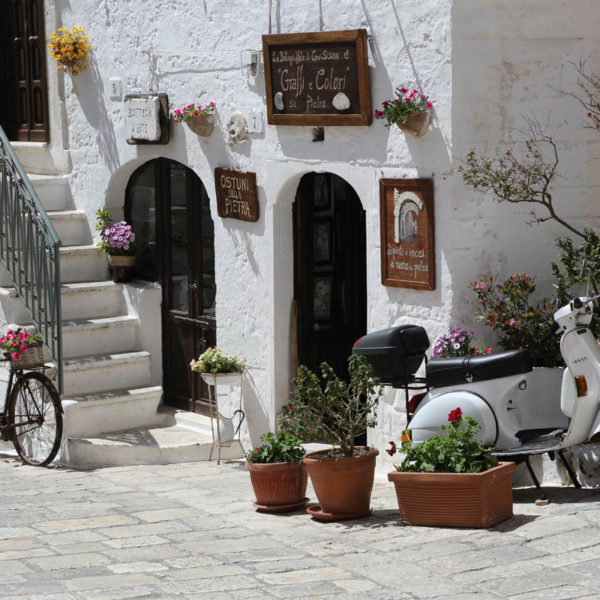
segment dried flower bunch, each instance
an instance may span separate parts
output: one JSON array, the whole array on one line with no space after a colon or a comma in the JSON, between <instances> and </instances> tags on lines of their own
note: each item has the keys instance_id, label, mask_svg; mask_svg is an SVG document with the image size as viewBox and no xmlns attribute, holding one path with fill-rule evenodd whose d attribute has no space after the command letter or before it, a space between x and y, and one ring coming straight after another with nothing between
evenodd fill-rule
<instances>
[{"instance_id":1,"label":"dried flower bunch","mask_svg":"<svg viewBox=\"0 0 600 600\"><path fill-rule=\"evenodd\" d=\"M433 106L426 95L414 89L410 91L408 88L396 88L395 92L396 98L382 102L383 110L375 110L374 115L376 119L385 119L387 122L385 126L388 127L397 123L397 122L406 123L409 115L414 114L419 114L429 109Z\"/></svg>"},{"instance_id":2,"label":"dried flower bunch","mask_svg":"<svg viewBox=\"0 0 600 600\"><path fill-rule=\"evenodd\" d=\"M170 116L171 120L176 124L185 122L194 117L207 116L214 113L216 105L214 102L211 102L207 105L195 104L191 104L179 109L172 109Z\"/></svg>"},{"instance_id":3,"label":"dried flower bunch","mask_svg":"<svg viewBox=\"0 0 600 600\"><path fill-rule=\"evenodd\" d=\"M477 354L490 354L492 350L490 347L483 349L471 346L471 342L476 336L474 332L461 328L456 328L450 330L438 338L432 350L432 357L437 358L450 357L469 356Z\"/></svg>"},{"instance_id":4,"label":"dried flower bunch","mask_svg":"<svg viewBox=\"0 0 600 600\"><path fill-rule=\"evenodd\" d=\"M59 62L58 70L65 71L75 76L89 65L86 60L91 49L88 39L82 28L73 26L71 31L61 28L58 29L58 33L53 32L50 37L51 41L48 46L55 61Z\"/></svg>"},{"instance_id":5,"label":"dried flower bunch","mask_svg":"<svg viewBox=\"0 0 600 600\"><path fill-rule=\"evenodd\" d=\"M0 338L0 348L9 353L14 360L17 360L21 358L21 353L26 353L30 347L40 344L42 341L42 337L37 333L30 333L19 328L16 330L10 330Z\"/></svg>"},{"instance_id":6,"label":"dried flower bunch","mask_svg":"<svg viewBox=\"0 0 600 600\"><path fill-rule=\"evenodd\" d=\"M238 357L224 355L218 347L208 349L196 360L192 360L190 364L192 371L200 373L231 373L242 372L244 369L244 361L237 358Z\"/></svg>"},{"instance_id":7,"label":"dried flower bunch","mask_svg":"<svg viewBox=\"0 0 600 600\"><path fill-rule=\"evenodd\" d=\"M468 473L482 472L497 465L498 461L492 454L492 448L482 446L475 438L482 427L471 417L464 417L461 408L457 407L448 414L449 426L441 426L442 433L431 437L424 441L417 444L410 442L403 442L400 450L405 456L402 463L395 466L396 470L406 472L435 472ZM397 450L395 442L390 442L391 447L386 452L391 455L395 454Z\"/></svg>"},{"instance_id":8,"label":"dried flower bunch","mask_svg":"<svg viewBox=\"0 0 600 600\"><path fill-rule=\"evenodd\" d=\"M107 210L99 210L96 214L97 218L96 225L96 229L101 235L101 241L96 245L100 250L105 252L110 255L117 255L126 256L135 254L135 234L132 230L131 226L124 221L113 223Z\"/></svg>"}]
</instances>

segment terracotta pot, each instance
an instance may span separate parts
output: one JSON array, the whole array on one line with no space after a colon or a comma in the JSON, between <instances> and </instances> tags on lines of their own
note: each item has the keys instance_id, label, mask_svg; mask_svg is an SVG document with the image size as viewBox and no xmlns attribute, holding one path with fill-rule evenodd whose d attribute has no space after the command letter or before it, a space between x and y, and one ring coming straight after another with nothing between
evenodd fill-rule
<instances>
[{"instance_id":1,"label":"terracotta pot","mask_svg":"<svg viewBox=\"0 0 600 600\"><path fill-rule=\"evenodd\" d=\"M214 116L211 114L202 116L192 117L186 121L189 128L195 133L200 136L206 137L210 136L214 128Z\"/></svg>"},{"instance_id":2,"label":"terracotta pot","mask_svg":"<svg viewBox=\"0 0 600 600\"><path fill-rule=\"evenodd\" d=\"M500 462L498 466L481 473L418 473L393 471L388 474L388 480L394 483L396 491L402 522L407 525L419 525L486 528L513 516L511 472L515 469L515 462Z\"/></svg>"},{"instance_id":3,"label":"terracotta pot","mask_svg":"<svg viewBox=\"0 0 600 600\"><path fill-rule=\"evenodd\" d=\"M324 450L307 454L303 460L311 480L320 505L308 508L307 512L315 518L320 520L335 521L364 517L370 514L370 501L373 484L376 457L378 453L378 449L372 449L369 455L338 459L318 459L330 451Z\"/></svg>"},{"instance_id":4,"label":"terracotta pot","mask_svg":"<svg viewBox=\"0 0 600 600\"><path fill-rule=\"evenodd\" d=\"M428 130L430 119L430 111L424 111L417 114L409 114L405 123L399 121L395 122L397 126L406 133L418 137L423 136Z\"/></svg>"},{"instance_id":5,"label":"terracotta pot","mask_svg":"<svg viewBox=\"0 0 600 600\"><path fill-rule=\"evenodd\" d=\"M135 255L112 255L108 254L108 261L112 282L123 282L128 280L135 263Z\"/></svg>"},{"instance_id":6,"label":"terracotta pot","mask_svg":"<svg viewBox=\"0 0 600 600\"><path fill-rule=\"evenodd\" d=\"M305 495L307 483L307 472L301 463L290 462L278 463L252 463L246 462L245 467L249 472L256 500L253 504L258 510L266 512L282 512L294 510L305 506L308 500Z\"/></svg>"}]
</instances>

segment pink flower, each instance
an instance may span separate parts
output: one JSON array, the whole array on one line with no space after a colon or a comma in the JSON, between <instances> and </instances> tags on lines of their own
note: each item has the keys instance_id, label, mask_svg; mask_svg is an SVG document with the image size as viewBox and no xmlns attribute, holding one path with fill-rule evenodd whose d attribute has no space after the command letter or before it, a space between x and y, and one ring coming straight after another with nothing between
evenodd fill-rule
<instances>
[{"instance_id":1,"label":"pink flower","mask_svg":"<svg viewBox=\"0 0 600 600\"><path fill-rule=\"evenodd\" d=\"M21 350L25 352L27 351L27 345L25 344L21 344L20 347Z\"/></svg>"},{"instance_id":2,"label":"pink flower","mask_svg":"<svg viewBox=\"0 0 600 600\"><path fill-rule=\"evenodd\" d=\"M376 110L374 114L376 118L381 118L384 114L384 112L379 110Z\"/></svg>"},{"instance_id":3,"label":"pink flower","mask_svg":"<svg viewBox=\"0 0 600 600\"><path fill-rule=\"evenodd\" d=\"M21 357L21 356L18 352L14 352L12 355L12 358L16 360L20 359Z\"/></svg>"},{"instance_id":4,"label":"pink flower","mask_svg":"<svg viewBox=\"0 0 600 600\"><path fill-rule=\"evenodd\" d=\"M199 111L195 110L197 111L194 111L193 115L197 117L198 115L199 117Z\"/></svg>"},{"instance_id":5,"label":"pink flower","mask_svg":"<svg viewBox=\"0 0 600 600\"><path fill-rule=\"evenodd\" d=\"M492 352L492 348L490 347L489 346L486 350L486 354L491 354Z\"/></svg>"},{"instance_id":6,"label":"pink flower","mask_svg":"<svg viewBox=\"0 0 600 600\"><path fill-rule=\"evenodd\" d=\"M515 327L518 323L516 319L512 318L508 321L508 325L511 327Z\"/></svg>"},{"instance_id":7,"label":"pink flower","mask_svg":"<svg viewBox=\"0 0 600 600\"><path fill-rule=\"evenodd\" d=\"M213 108L217 107L215 106L217 105L213 102L210 102L210 106Z\"/></svg>"},{"instance_id":8,"label":"pink flower","mask_svg":"<svg viewBox=\"0 0 600 600\"><path fill-rule=\"evenodd\" d=\"M433 106L431 102L428 101L426 104L427 108L432 108L432 106Z\"/></svg>"},{"instance_id":9,"label":"pink flower","mask_svg":"<svg viewBox=\"0 0 600 600\"><path fill-rule=\"evenodd\" d=\"M408 92L408 89L406 88L402 88L401 87L400 91L403 95L404 94Z\"/></svg>"},{"instance_id":10,"label":"pink flower","mask_svg":"<svg viewBox=\"0 0 600 600\"><path fill-rule=\"evenodd\" d=\"M382 101L382 106L386 107L390 104L389 103L388 101L384 101L383 103Z\"/></svg>"}]
</instances>

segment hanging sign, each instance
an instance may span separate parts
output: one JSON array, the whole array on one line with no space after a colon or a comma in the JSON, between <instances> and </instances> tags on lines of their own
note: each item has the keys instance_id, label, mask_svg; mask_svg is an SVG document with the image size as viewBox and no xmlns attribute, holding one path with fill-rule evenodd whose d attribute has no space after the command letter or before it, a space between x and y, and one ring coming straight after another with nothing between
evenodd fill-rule
<instances>
[{"instance_id":1,"label":"hanging sign","mask_svg":"<svg viewBox=\"0 0 600 600\"><path fill-rule=\"evenodd\" d=\"M283 125L371 125L372 117L368 63L367 32L363 29L341 31L306 33L262 35L264 57L268 123Z\"/></svg>"},{"instance_id":2,"label":"hanging sign","mask_svg":"<svg viewBox=\"0 0 600 600\"><path fill-rule=\"evenodd\" d=\"M215 181L218 213L219 217L237 219L245 221L256 222L259 218L259 206L256 187L256 174L252 172L244 172L220 168L215 168Z\"/></svg>"},{"instance_id":3,"label":"hanging sign","mask_svg":"<svg viewBox=\"0 0 600 600\"><path fill-rule=\"evenodd\" d=\"M124 111L126 135L127 144L167 144L169 139L168 116L168 98L166 94L131 94L124 97Z\"/></svg>"},{"instance_id":4,"label":"hanging sign","mask_svg":"<svg viewBox=\"0 0 600 600\"><path fill-rule=\"evenodd\" d=\"M435 290L435 249L434 226L433 179L380 179L381 257L382 284L388 286Z\"/></svg>"}]
</instances>

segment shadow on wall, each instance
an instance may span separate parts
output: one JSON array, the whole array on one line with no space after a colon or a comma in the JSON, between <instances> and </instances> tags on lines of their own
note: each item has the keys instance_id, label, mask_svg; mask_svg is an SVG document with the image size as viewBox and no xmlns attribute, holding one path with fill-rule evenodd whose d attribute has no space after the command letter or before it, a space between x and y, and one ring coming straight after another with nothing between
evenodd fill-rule
<instances>
[{"instance_id":1,"label":"shadow on wall","mask_svg":"<svg viewBox=\"0 0 600 600\"><path fill-rule=\"evenodd\" d=\"M246 417L244 425L250 441L251 449L260 445L260 435L264 432L273 431L273 424L269 422L269 417L265 408L261 400L261 395L264 400L264 394L260 394L255 380L253 374L253 370L247 370L243 379L243 408ZM245 447L247 451L250 449Z\"/></svg>"},{"instance_id":2,"label":"shadow on wall","mask_svg":"<svg viewBox=\"0 0 600 600\"><path fill-rule=\"evenodd\" d=\"M81 109L90 125L96 131L96 141L100 154L111 174L119 168L119 156L113 124L107 112L104 102L104 87L95 58L92 53L88 60L89 66L77 76L73 78L73 85L76 89ZM86 79L91 79L94 85L89 85ZM77 85L80 80L87 85Z\"/></svg>"}]
</instances>

